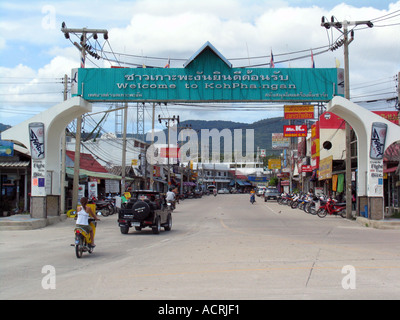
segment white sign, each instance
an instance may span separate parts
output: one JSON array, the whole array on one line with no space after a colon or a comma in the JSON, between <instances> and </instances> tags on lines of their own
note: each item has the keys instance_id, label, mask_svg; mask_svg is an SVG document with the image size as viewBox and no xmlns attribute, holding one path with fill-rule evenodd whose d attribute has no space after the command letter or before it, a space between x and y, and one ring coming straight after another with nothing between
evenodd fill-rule
<instances>
[{"instance_id":1,"label":"white sign","mask_svg":"<svg viewBox=\"0 0 400 320\"><path fill-rule=\"evenodd\" d=\"M370 154L370 158L373 159L377 160L379 159L383 159L385 144L387 129L387 125L383 123L378 122L374 122L372 125L371 139Z\"/></svg>"},{"instance_id":2,"label":"white sign","mask_svg":"<svg viewBox=\"0 0 400 320\"><path fill-rule=\"evenodd\" d=\"M88 199L91 199L96 198L97 200L98 194L97 181L89 181L88 184Z\"/></svg>"},{"instance_id":3,"label":"white sign","mask_svg":"<svg viewBox=\"0 0 400 320\"><path fill-rule=\"evenodd\" d=\"M45 157L45 153L44 132L44 124L42 123L30 123L29 126L29 135L30 141L31 155L32 159L37 160L46 158Z\"/></svg>"}]
</instances>

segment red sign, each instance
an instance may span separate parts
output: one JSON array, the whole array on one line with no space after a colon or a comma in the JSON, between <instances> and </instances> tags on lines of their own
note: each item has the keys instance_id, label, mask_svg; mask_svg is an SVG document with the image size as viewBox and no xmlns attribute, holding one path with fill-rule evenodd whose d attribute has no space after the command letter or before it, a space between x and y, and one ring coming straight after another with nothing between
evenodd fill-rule
<instances>
[{"instance_id":1,"label":"red sign","mask_svg":"<svg viewBox=\"0 0 400 320\"><path fill-rule=\"evenodd\" d=\"M397 111L371 111L374 113L398 125L399 125L399 115Z\"/></svg>"},{"instance_id":2,"label":"red sign","mask_svg":"<svg viewBox=\"0 0 400 320\"><path fill-rule=\"evenodd\" d=\"M176 147L172 147L168 148L168 147L166 148L162 148L160 149L161 157L168 158L179 158L179 155L180 149Z\"/></svg>"},{"instance_id":3,"label":"red sign","mask_svg":"<svg viewBox=\"0 0 400 320\"><path fill-rule=\"evenodd\" d=\"M284 128L284 137L307 137L307 125L285 125Z\"/></svg>"},{"instance_id":4,"label":"red sign","mask_svg":"<svg viewBox=\"0 0 400 320\"><path fill-rule=\"evenodd\" d=\"M284 108L284 118L287 119L314 119L314 106L312 105L285 105Z\"/></svg>"},{"instance_id":5,"label":"red sign","mask_svg":"<svg viewBox=\"0 0 400 320\"><path fill-rule=\"evenodd\" d=\"M301 170L303 172L312 172L312 166L310 165L302 165Z\"/></svg>"}]
</instances>

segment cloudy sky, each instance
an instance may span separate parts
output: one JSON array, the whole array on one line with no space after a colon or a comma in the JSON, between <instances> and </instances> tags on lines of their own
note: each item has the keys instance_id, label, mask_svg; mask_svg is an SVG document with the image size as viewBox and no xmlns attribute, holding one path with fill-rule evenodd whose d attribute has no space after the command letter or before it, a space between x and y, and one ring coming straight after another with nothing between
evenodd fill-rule
<instances>
[{"instance_id":1,"label":"cloudy sky","mask_svg":"<svg viewBox=\"0 0 400 320\"><path fill-rule=\"evenodd\" d=\"M79 52L60 30L63 20L69 28L108 29L110 38L106 43L101 36L93 45L104 49L103 55L106 59L87 61L87 67L107 67L118 64L107 60L117 60L129 66L146 64L163 68L170 56L172 67L182 67L184 60L190 58L206 41L210 41L236 67L268 63L270 51L274 53L276 67L311 67L310 51L313 50L316 67L334 68L336 59L343 65L343 47L333 52L325 50L342 36L337 29L327 30L320 25L322 16L334 16L340 21L346 20L350 21L371 20L375 27L359 26L355 28L355 38L350 47L350 83L352 100L375 110L394 110L395 101L385 99L396 97L396 77L400 69L400 1L381 1L360 0L356 1L278 0L257 1L253 0L169 0L49 1L21 0L17 1L1 0L0 5L0 123L15 125L41 112L63 100L63 85L61 79L80 64ZM156 110L156 114L180 115L181 120L200 119L251 122L284 114L280 105L270 105L262 110L253 111L247 108L245 112L240 109L225 111L220 107L192 108L170 105ZM136 131L136 112L133 105L130 110L128 131ZM87 132L101 118L102 114L97 114L85 123ZM114 114L110 114L104 128L114 132ZM145 108L146 130L150 129L150 107ZM94 105L93 112L100 112L112 106L111 105ZM377 103L365 103L373 100L381 100ZM70 40L77 41L73 34Z\"/></svg>"}]
</instances>

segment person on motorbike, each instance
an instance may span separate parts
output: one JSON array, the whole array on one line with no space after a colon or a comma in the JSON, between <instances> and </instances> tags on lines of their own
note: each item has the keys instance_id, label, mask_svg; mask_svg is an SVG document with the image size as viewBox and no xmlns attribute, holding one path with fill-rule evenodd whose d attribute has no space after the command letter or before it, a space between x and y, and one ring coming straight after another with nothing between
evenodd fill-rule
<instances>
[{"instance_id":1,"label":"person on motorbike","mask_svg":"<svg viewBox=\"0 0 400 320\"><path fill-rule=\"evenodd\" d=\"M172 188L169 188L169 190L166 195L166 200L167 202L171 202L174 206L175 204L175 194L172 190Z\"/></svg>"},{"instance_id":2,"label":"person on motorbike","mask_svg":"<svg viewBox=\"0 0 400 320\"><path fill-rule=\"evenodd\" d=\"M255 202L255 191L253 188L250 192L250 202Z\"/></svg>"},{"instance_id":3,"label":"person on motorbike","mask_svg":"<svg viewBox=\"0 0 400 320\"><path fill-rule=\"evenodd\" d=\"M77 213L77 218L76 227L82 228L84 230L89 233L92 240L91 245L93 247L95 247L93 230L89 223L89 219L90 217L97 221L100 220L92 210L89 206L87 206L88 202L88 198L84 197L80 200L81 205L80 209Z\"/></svg>"}]
</instances>

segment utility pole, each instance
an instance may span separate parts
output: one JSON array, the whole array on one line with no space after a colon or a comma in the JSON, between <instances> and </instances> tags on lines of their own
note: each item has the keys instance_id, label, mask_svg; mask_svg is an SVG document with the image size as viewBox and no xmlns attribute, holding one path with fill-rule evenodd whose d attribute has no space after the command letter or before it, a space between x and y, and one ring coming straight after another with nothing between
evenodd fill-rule
<instances>
[{"instance_id":1,"label":"utility pole","mask_svg":"<svg viewBox=\"0 0 400 320\"><path fill-rule=\"evenodd\" d=\"M170 138L170 121L174 122L177 121L178 125L180 121L178 115L176 118L174 114L172 118L169 117L165 118L161 118L159 114L158 119L160 124L164 119L166 122L166 126L168 130L168 150L167 154L168 168L168 189L171 183L170 178Z\"/></svg>"},{"instance_id":2,"label":"utility pole","mask_svg":"<svg viewBox=\"0 0 400 320\"><path fill-rule=\"evenodd\" d=\"M154 190L154 153L151 153L150 166L150 188L148 189L153 190ZM155 120L155 104L153 101L152 112L152 126L151 139L151 143L154 144L154 138Z\"/></svg>"},{"instance_id":3,"label":"utility pole","mask_svg":"<svg viewBox=\"0 0 400 320\"><path fill-rule=\"evenodd\" d=\"M91 47L87 45L87 41L93 37L96 41L99 34L103 34L105 40L109 39L108 38L108 31L103 29L93 29L81 28L83 29L66 28L65 22L62 23L61 31L63 32L66 39L70 39L70 33L80 34L80 44L74 42L75 47L77 47L81 54L81 68L85 68L86 54L87 53L97 59L101 58L95 53L91 51ZM82 118L81 116L77 118L75 145L74 172L72 205L72 208L76 208L78 203L79 174L80 164L80 152L81 136Z\"/></svg>"},{"instance_id":4,"label":"utility pole","mask_svg":"<svg viewBox=\"0 0 400 320\"><path fill-rule=\"evenodd\" d=\"M122 170L121 175L122 173L121 186L121 196L126 190L125 191L126 173L126 156L127 136L127 126L128 108L128 104L126 101L124 111L124 119L123 138L122 157Z\"/></svg>"},{"instance_id":5,"label":"utility pole","mask_svg":"<svg viewBox=\"0 0 400 320\"><path fill-rule=\"evenodd\" d=\"M333 27L343 34L344 56L345 88L345 98L350 100L349 69L349 52L348 47L350 43L354 40L354 30L351 31L351 37L350 41L348 35L349 34L348 27L351 26L366 25L371 28L373 27L373 23L370 21L355 21L351 22L346 20L342 22L336 21L334 15L329 23L326 18L322 16L321 25L327 29ZM346 134L346 157L345 161L346 167L346 172L345 176L346 184L346 218L351 220L352 216L352 185L351 178L352 180L351 159L351 128L347 121L345 126ZM343 26L343 31L341 30Z\"/></svg>"},{"instance_id":6,"label":"utility pole","mask_svg":"<svg viewBox=\"0 0 400 320\"><path fill-rule=\"evenodd\" d=\"M60 205L60 214L64 214L65 210L65 188L64 183L65 185L66 164L66 129L64 129L64 131L62 135L62 167L60 181L61 186ZM68 76L66 75L65 74L63 82L64 86L64 101L68 100L67 99L68 81Z\"/></svg>"}]
</instances>

